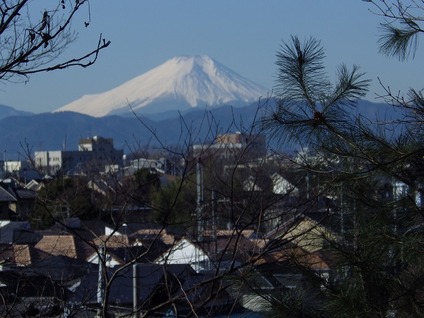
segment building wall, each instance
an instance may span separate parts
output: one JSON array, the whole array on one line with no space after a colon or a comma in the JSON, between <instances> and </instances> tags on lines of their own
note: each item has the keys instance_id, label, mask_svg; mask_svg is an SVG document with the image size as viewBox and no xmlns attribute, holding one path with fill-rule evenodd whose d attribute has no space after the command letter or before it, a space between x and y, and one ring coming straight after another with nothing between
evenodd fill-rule
<instances>
[{"instance_id":1,"label":"building wall","mask_svg":"<svg viewBox=\"0 0 424 318\"><path fill-rule=\"evenodd\" d=\"M113 143L113 139L111 138L104 138L99 136L95 136L91 138L86 138L80 139L78 150L81 151L106 152L113 152L114 150Z\"/></svg>"},{"instance_id":2,"label":"building wall","mask_svg":"<svg viewBox=\"0 0 424 318\"><path fill-rule=\"evenodd\" d=\"M262 157L266 155L266 140L264 135L253 135L242 133L234 133L232 134L226 134L218 135L214 143L210 144L193 145L193 157L208 157L212 156L217 158L226 159L233 158L243 152L245 156L252 159Z\"/></svg>"},{"instance_id":3,"label":"building wall","mask_svg":"<svg viewBox=\"0 0 424 318\"><path fill-rule=\"evenodd\" d=\"M113 139L105 138L95 136L94 138L81 139L78 147L78 151L35 151L35 164L37 168L48 174L56 174L61 168L63 172L68 172L73 170L80 171L96 170L100 171L104 171L106 166L115 165L122 166L123 150L115 150L113 146Z\"/></svg>"},{"instance_id":4,"label":"building wall","mask_svg":"<svg viewBox=\"0 0 424 318\"><path fill-rule=\"evenodd\" d=\"M30 167L30 163L26 161L14 161L9 160L5 161L1 161L3 169L2 170L2 171L6 171L11 173L22 170L23 169L29 169Z\"/></svg>"},{"instance_id":5,"label":"building wall","mask_svg":"<svg viewBox=\"0 0 424 318\"><path fill-rule=\"evenodd\" d=\"M61 169L62 165L62 151L36 151L34 155L35 166L36 169L40 170L44 173L49 174L54 174Z\"/></svg>"}]
</instances>

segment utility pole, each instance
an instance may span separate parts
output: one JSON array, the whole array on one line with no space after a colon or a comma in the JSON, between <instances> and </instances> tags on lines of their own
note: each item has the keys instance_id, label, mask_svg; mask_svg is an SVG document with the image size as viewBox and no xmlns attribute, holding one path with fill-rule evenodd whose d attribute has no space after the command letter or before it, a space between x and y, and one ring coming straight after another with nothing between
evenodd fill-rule
<instances>
[{"instance_id":1,"label":"utility pole","mask_svg":"<svg viewBox=\"0 0 424 318\"><path fill-rule=\"evenodd\" d=\"M203 202L203 174L201 166L200 158L199 158L196 165L196 183L197 197L196 201L195 230L195 243L198 245L202 242L203 222L202 208ZM200 263L199 246L195 247L195 263L197 268L196 272L200 272Z\"/></svg>"},{"instance_id":2,"label":"utility pole","mask_svg":"<svg viewBox=\"0 0 424 318\"><path fill-rule=\"evenodd\" d=\"M138 290L139 286L138 281L138 265L139 264L135 263L133 265L133 309L134 317L139 317L138 311L139 301L139 294Z\"/></svg>"},{"instance_id":3,"label":"utility pole","mask_svg":"<svg viewBox=\"0 0 424 318\"><path fill-rule=\"evenodd\" d=\"M201 165L200 159L199 157L196 167L196 177L197 183L196 181L197 190L196 211L197 235L196 239L199 241L202 241L203 224L202 225L203 219L202 211L203 199L203 173Z\"/></svg>"},{"instance_id":4,"label":"utility pole","mask_svg":"<svg viewBox=\"0 0 424 318\"><path fill-rule=\"evenodd\" d=\"M102 317L102 308L104 300L104 276L103 278L104 273L103 273L105 258L105 248L102 244L99 247L98 273L97 292L97 302L99 306L98 313L97 312L98 317Z\"/></svg>"}]
</instances>

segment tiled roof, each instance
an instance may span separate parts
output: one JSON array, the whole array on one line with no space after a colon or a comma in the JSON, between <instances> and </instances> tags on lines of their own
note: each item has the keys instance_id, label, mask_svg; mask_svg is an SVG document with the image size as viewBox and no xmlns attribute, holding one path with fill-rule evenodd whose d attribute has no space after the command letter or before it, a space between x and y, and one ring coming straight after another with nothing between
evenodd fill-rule
<instances>
[{"instance_id":1,"label":"tiled roof","mask_svg":"<svg viewBox=\"0 0 424 318\"><path fill-rule=\"evenodd\" d=\"M142 229L130 235L130 237L136 239L136 241L143 242L143 241L152 243L151 242L154 240L161 240L164 244L169 245L171 245L175 243L175 237L172 235L167 233L165 230L161 229Z\"/></svg>"},{"instance_id":2,"label":"tiled roof","mask_svg":"<svg viewBox=\"0 0 424 318\"><path fill-rule=\"evenodd\" d=\"M203 234L207 236L211 236L214 235L219 237L220 236L233 236L240 235L240 234L247 238L250 238L255 232L254 230L250 229L240 231L234 230L236 229L232 229L230 230L226 230L208 231L204 231Z\"/></svg>"},{"instance_id":3,"label":"tiled roof","mask_svg":"<svg viewBox=\"0 0 424 318\"><path fill-rule=\"evenodd\" d=\"M299 247L293 246L283 248L279 251L274 251L276 252L266 254L260 257L255 263L255 265L271 264L275 264L287 262L291 262L313 270L317 270L321 271L330 269L329 265L324 261L318 253L314 252L311 253Z\"/></svg>"},{"instance_id":4,"label":"tiled roof","mask_svg":"<svg viewBox=\"0 0 424 318\"><path fill-rule=\"evenodd\" d=\"M52 255L63 255L72 258L78 258L78 251L77 244L73 235L46 235L34 246L43 251Z\"/></svg>"},{"instance_id":5,"label":"tiled roof","mask_svg":"<svg viewBox=\"0 0 424 318\"><path fill-rule=\"evenodd\" d=\"M27 266L31 264L32 263L32 259L31 255L30 246L26 244L22 245L13 245L14 259L16 264Z\"/></svg>"},{"instance_id":6,"label":"tiled roof","mask_svg":"<svg viewBox=\"0 0 424 318\"><path fill-rule=\"evenodd\" d=\"M103 235L94 239L93 241L96 246L106 245L109 248L130 247L130 243L129 239L127 235Z\"/></svg>"},{"instance_id":7,"label":"tiled roof","mask_svg":"<svg viewBox=\"0 0 424 318\"><path fill-rule=\"evenodd\" d=\"M40 260L46 257L47 254L43 253L43 252L36 249L32 246L27 244L0 244L0 262L10 265L27 266L31 265Z\"/></svg>"},{"instance_id":8,"label":"tiled roof","mask_svg":"<svg viewBox=\"0 0 424 318\"><path fill-rule=\"evenodd\" d=\"M0 262L1 264L5 264L14 263L14 252L13 245L11 244L0 244Z\"/></svg>"}]
</instances>

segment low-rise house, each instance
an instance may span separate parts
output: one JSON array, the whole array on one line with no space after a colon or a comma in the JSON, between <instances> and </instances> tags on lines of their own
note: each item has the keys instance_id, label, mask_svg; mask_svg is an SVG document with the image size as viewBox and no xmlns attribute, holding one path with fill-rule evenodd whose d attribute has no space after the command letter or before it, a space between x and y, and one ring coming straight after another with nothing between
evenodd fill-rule
<instances>
[{"instance_id":1,"label":"low-rise house","mask_svg":"<svg viewBox=\"0 0 424 318\"><path fill-rule=\"evenodd\" d=\"M12 179L5 179L0 181L0 220L26 220L30 214L34 212L35 206L36 196L36 192L25 188L20 185L16 180Z\"/></svg>"},{"instance_id":2,"label":"low-rise house","mask_svg":"<svg viewBox=\"0 0 424 318\"><path fill-rule=\"evenodd\" d=\"M65 287L58 284L49 277L35 273L29 270L23 271L0 271L0 315L3 317L52 317L60 315L63 311L63 307L65 300L68 296L69 292Z\"/></svg>"},{"instance_id":3,"label":"low-rise house","mask_svg":"<svg viewBox=\"0 0 424 318\"><path fill-rule=\"evenodd\" d=\"M0 246L0 315L3 317L24 317L31 316L46 317L51 315L56 316L63 313L64 302L78 283L81 278L90 274L92 265L86 262L60 255L53 255L42 251L31 245L15 244L4 244Z\"/></svg>"},{"instance_id":4,"label":"low-rise house","mask_svg":"<svg viewBox=\"0 0 424 318\"><path fill-rule=\"evenodd\" d=\"M231 231L218 231L213 234L205 231L199 241L192 240L188 238L182 238L173 245L155 261L159 264L190 264L197 273L203 272L214 271L224 272L233 270L243 264L249 263L261 250L260 243L256 240L252 240L241 233L252 233L252 231L243 231L238 233Z\"/></svg>"},{"instance_id":5,"label":"low-rise house","mask_svg":"<svg viewBox=\"0 0 424 318\"><path fill-rule=\"evenodd\" d=\"M123 265L129 261L135 259L141 255L145 251L144 247L143 249L138 246L132 246L133 242L132 243L127 235L103 235L92 240L95 248L87 258L87 262L94 264L99 264L100 257L104 261L107 267L114 267L119 265Z\"/></svg>"},{"instance_id":6,"label":"low-rise house","mask_svg":"<svg viewBox=\"0 0 424 318\"><path fill-rule=\"evenodd\" d=\"M171 246L174 241L173 237L168 234L164 231L157 230L151 229L153 230L140 230L130 235L124 235L115 230L112 234L106 234L95 238L92 242L95 248L86 260L91 263L98 264L100 256L104 259L107 267L113 267L119 265L123 265L131 261L134 261L138 263L153 263L159 256L162 253Z\"/></svg>"},{"instance_id":7,"label":"low-rise house","mask_svg":"<svg viewBox=\"0 0 424 318\"><path fill-rule=\"evenodd\" d=\"M149 317L172 315L182 317L195 314L200 316L207 315L228 314L235 305L235 300L229 296L222 284L213 281L210 276L198 275L186 264L177 265L135 264L131 267L116 267L108 269L107 277L114 277L107 283L109 290L108 311L118 316L128 316L137 312L141 315L145 315ZM98 280L100 276L94 273L83 278L68 302L68 312L76 316L82 307L85 312L89 311L96 312L104 300L102 293L98 293L97 286L106 283Z\"/></svg>"},{"instance_id":8,"label":"low-rise house","mask_svg":"<svg viewBox=\"0 0 424 318\"><path fill-rule=\"evenodd\" d=\"M17 198L4 188L0 186L0 218L3 220L9 220L13 219L14 220L18 219L16 212L16 208Z\"/></svg>"},{"instance_id":9,"label":"low-rise house","mask_svg":"<svg viewBox=\"0 0 424 318\"><path fill-rule=\"evenodd\" d=\"M199 245L194 243L190 240L186 238L183 238L177 242L170 248L166 252L159 256L155 263L163 265L166 264L189 264L197 273L208 270L211 270L211 260L207 254Z\"/></svg>"},{"instance_id":10,"label":"low-rise house","mask_svg":"<svg viewBox=\"0 0 424 318\"><path fill-rule=\"evenodd\" d=\"M271 175L273 190L274 195L275 194L284 195L290 195L296 197L300 196L299 195L299 189L280 174L279 173L275 173Z\"/></svg>"},{"instance_id":11,"label":"low-rise house","mask_svg":"<svg viewBox=\"0 0 424 318\"><path fill-rule=\"evenodd\" d=\"M292 244L285 243L280 248L265 254L258 258L254 263L253 268L249 268L250 273L244 273L240 288L242 296L241 299L243 307L252 311L266 313L271 309L271 304L269 300L275 298L289 300L292 296L294 301L297 299L304 298L305 310L307 306L309 308L305 311L313 312L319 310L322 299L320 294L310 293L311 287L315 284L319 287L324 288L328 283L331 271L331 268L318 252L311 253Z\"/></svg>"},{"instance_id":12,"label":"low-rise house","mask_svg":"<svg viewBox=\"0 0 424 318\"><path fill-rule=\"evenodd\" d=\"M289 220L284 224L272 231L266 235L270 238L282 240L286 242L292 243L299 247L311 252L322 250L330 239L335 239L337 236L335 232L318 221L304 215L300 215Z\"/></svg>"}]
</instances>

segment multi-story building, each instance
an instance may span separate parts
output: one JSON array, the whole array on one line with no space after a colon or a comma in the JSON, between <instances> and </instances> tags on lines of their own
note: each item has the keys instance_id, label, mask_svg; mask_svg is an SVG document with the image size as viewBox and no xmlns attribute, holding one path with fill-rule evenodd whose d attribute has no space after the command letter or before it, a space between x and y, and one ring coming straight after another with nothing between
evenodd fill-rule
<instances>
[{"instance_id":1,"label":"multi-story building","mask_svg":"<svg viewBox=\"0 0 424 318\"><path fill-rule=\"evenodd\" d=\"M209 144L201 144L193 145L193 157L209 157L213 156L217 159L230 159L240 155L243 152L245 157L251 159L262 157L266 155L266 141L264 135L255 135L237 132L237 133L222 134L217 136L213 143Z\"/></svg>"},{"instance_id":2,"label":"multi-story building","mask_svg":"<svg viewBox=\"0 0 424 318\"><path fill-rule=\"evenodd\" d=\"M52 175L59 172L68 173L73 171L77 172L100 171L107 171L113 166L122 166L123 154L123 150L116 150L113 145L113 138L104 138L99 136L95 136L90 138L84 138L80 140L77 151L64 151L60 150L46 151L36 151L34 157L34 161L36 168L46 174Z\"/></svg>"}]
</instances>

